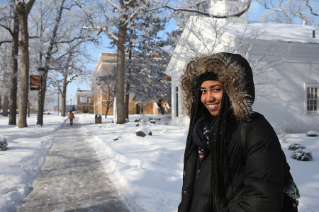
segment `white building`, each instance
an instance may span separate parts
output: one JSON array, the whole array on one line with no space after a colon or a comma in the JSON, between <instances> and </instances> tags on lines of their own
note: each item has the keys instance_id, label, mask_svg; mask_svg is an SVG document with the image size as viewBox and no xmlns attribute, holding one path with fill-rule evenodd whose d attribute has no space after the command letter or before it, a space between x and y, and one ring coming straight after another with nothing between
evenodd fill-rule
<instances>
[{"instance_id":1,"label":"white building","mask_svg":"<svg viewBox=\"0 0 319 212\"><path fill-rule=\"evenodd\" d=\"M319 117L318 97L319 93L319 38L314 34L319 31L318 27L298 25L282 24L248 23L246 13L242 17L229 20L218 20L211 18L201 18L191 17L188 22L186 28L182 34L182 43L175 48L176 53L172 58L165 72L172 77L172 112L173 124L187 127L189 122L189 117L185 116L181 103L179 80L182 73L188 57L197 54L207 54L219 52L231 52L239 54L246 58L251 64L263 57L267 49L271 49L266 55L266 60L260 64L267 66L269 61L276 61L276 57L281 57L280 62L264 73L254 77L255 83L257 82L261 85L256 85L257 97L252 109L264 115L274 128L280 129L290 132L305 132L311 129L318 129ZM243 3L242 0L222 0L218 1L212 0L214 5L210 10L214 15L218 11L227 11L231 8L240 8Z\"/></svg>"}]
</instances>

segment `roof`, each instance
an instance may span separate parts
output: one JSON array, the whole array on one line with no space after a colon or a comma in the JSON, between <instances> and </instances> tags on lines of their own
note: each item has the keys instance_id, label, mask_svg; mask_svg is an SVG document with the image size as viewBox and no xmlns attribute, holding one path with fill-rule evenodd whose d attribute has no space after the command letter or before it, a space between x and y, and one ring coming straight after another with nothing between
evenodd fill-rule
<instances>
[{"instance_id":1,"label":"roof","mask_svg":"<svg viewBox=\"0 0 319 212\"><path fill-rule=\"evenodd\" d=\"M255 32L261 33L257 40L281 41L284 42L308 43L319 43L319 27L314 26L302 25L291 24L271 23L260 23L252 22L254 23L244 24L234 23L229 25L229 29L227 33L228 34L233 37L244 32L248 34ZM210 18L202 18L202 22L208 24ZM318 33L317 38L313 38L313 29Z\"/></svg>"},{"instance_id":2,"label":"roof","mask_svg":"<svg viewBox=\"0 0 319 212\"><path fill-rule=\"evenodd\" d=\"M76 95L78 96L82 96L86 97L93 96L94 95L93 91L89 90L77 90Z\"/></svg>"}]
</instances>

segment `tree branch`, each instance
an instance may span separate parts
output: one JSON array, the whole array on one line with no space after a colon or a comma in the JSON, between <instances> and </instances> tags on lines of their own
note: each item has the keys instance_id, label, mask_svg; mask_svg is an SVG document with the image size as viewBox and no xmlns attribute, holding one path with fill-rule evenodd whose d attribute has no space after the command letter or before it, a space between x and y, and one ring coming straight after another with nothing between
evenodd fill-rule
<instances>
[{"instance_id":1,"label":"tree branch","mask_svg":"<svg viewBox=\"0 0 319 212\"><path fill-rule=\"evenodd\" d=\"M216 15L212 15L199 10L184 8L173 8L167 5L163 6L165 8L170 9L174 11L180 11L196 13L202 15L209 17L224 19L225 18L235 17L239 17L246 12L247 12L251 4L251 0L248 0L247 5L242 11L234 14L228 15L220 15L222 16Z\"/></svg>"},{"instance_id":2,"label":"tree branch","mask_svg":"<svg viewBox=\"0 0 319 212\"><path fill-rule=\"evenodd\" d=\"M310 10L311 14L315 16L319 16L319 14L314 12L313 9L309 4L309 0L306 0L306 5Z\"/></svg>"},{"instance_id":3,"label":"tree branch","mask_svg":"<svg viewBox=\"0 0 319 212\"><path fill-rule=\"evenodd\" d=\"M29 39L32 39L39 38L39 36L29 36Z\"/></svg>"},{"instance_id":4,"label":"tree branch","mask_svg":"<svg viewBox=\"0 0 319 212\"><path fill-rule=\"evenodd\" d=\"M262 7L263 5L265 9L273 10L274 11L283 12L283 10L281 9L276 8L268 6L268 4L264 2L259 1L261 0L255 0L262 5Z\"/></svg>"},{"instance_id":5,"label":"tree branch","mask_svg":"<svg viewBox=\"0 0 319 212\"><path fill-rule=\"evenodd\" d=\"M120 10L122 9L120 8L115 4L109 0L106 1L109 2L115 9Z\"/></svg>"},{"instance_id":6,"label":"tree branch","mask_svg":"<svg viewBox=\"0 0 319 212\"><path fill-rule=\"evenodd\" d=\"M32 7L35 1L36 0L29 0L26 5L25 8L26 13L29 14Z\"/></svg>"},{"instance_id":7,"label":"tree branch","mask_svg":"<svg viewBox=\"0 0 319 212\"><path fill-rule=\"evenodd\" d=\"M138 7L140 8L132 14L123 24L123 26L127 25L126 26L132 21L133 21L134 18L138 15L140 11L145 9L148 7L146 6L142 7Z\"/></svg>"},{"instance_id":8,"label":"tree branch","mask_svg":"<svg viewBox=\"0 0 319 212\"><path fill-rule=\"evenodd\" d=\"M77 37L72 38L74 39L62 41L56 42L54 43L57 44L60 43L58 44L65 43L70 43L76 40L84 38L81 36L79 36Z\"/></svg>"},{"instance_id":9,"label":"tree branch","mask_svg":"<svg viewBox=\"0 0 319 212\"><path fill-rule=\"evenodd\" d=\"M105 32L108 37L113 40L117 42L118 41L118 37L113 34L113 33L109 31L107 27L101 28L103 27L95 26L93 27L84 27L82 28L90 31L98 31L97 35L98 33L98 36L101 32Z\"/></svg>"},{"instance_id":10,"label":"tree branch","mask_svg":"<svg viewBox=\"0 0 319 212\"><path fill-rule=\"evenodd\" d=\"M83 9L81 4L80 4L75 0L73 0L74 3L79 6L79 7L88 18L90 23L91 27L82 27L83 29L91 31L98 31L97 35L98 35L102 32L105 32L108 37L113 40L117 42L118 40L118 39L113 33L109 31L107 27L101 28L103 27L96 26L94 25L94 21L91 15L89 14L84 10Z\"/></svg>"},{"instance_id":11,"label":"tree branch","mask_svg":"<svg viewBox=\"0 0 319 212\"><path fill-rule=\"evenodd\" d=\"M2 27L8 31L9 31L9 32L13 37L13 33L11 29L11 28L8 27L2 24L0 24L0 27Z\"/></svg>"},{"instance_id":12,"label":"tree branch","mask_svg":"<svg viewBox=\"0 0 319 212\"><path fill-rule=\"evenodd\" d=\"M125 3L124 4L125 7L127 7L135 3L137 1L135 0L131 0Z\"/></svg>"},{"instance_id":13,"label":"tree branch","mask_svg":"<svg viewBox=\"0 0 319 212\"><path fill-rule=\"evenodd\" d=\"M72 1L83 11L83 12L88 18L91 26L92 26L93 29L94 27L94 22L92 16L89 14L84 10L83 9L82 5L80 4L75 0Z\"/></svg>"},{"instance_id":14,"label":"tree branch","mask_svg":"<svg viewBox=\"0 0 319 212\"><path fill-rule=\"evenodd\" d=\"M69 10L73 9L71 8L78 5L76 4L72 4L68 7L63 7L63 9L71 11Z\"/></svg>"},{"instance_id":15,"label":"tree branch","mask_svg":"<svg viewBox=\"0 0 319 212\"><path fill-rule=\"evenodd\" d=\"M4 43L12 43L12 40L4 40L0 41L0 46Z\"/></svg>"}]
</instances>

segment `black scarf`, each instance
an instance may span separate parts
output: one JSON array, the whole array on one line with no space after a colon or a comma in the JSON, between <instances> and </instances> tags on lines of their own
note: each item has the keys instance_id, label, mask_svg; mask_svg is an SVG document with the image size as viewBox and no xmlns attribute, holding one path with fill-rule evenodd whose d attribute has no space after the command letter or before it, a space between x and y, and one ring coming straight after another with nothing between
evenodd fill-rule
<instances>
[{"instance_id":1,"label":"black scarf","mask_svg":"<svg viewBox=\"0 0 319 212\"><path fill-rule=\"evenodd\" d=\"M202 113L200 117L197 121L194 126L192 137L193 137L193 143L197 146L205 150L209 149L209 142L211 141L213 134L213 130L215 123L217 119L217 115L216 117L212 116L211 115L206 113Z\"/></svg>"}]
</instances>

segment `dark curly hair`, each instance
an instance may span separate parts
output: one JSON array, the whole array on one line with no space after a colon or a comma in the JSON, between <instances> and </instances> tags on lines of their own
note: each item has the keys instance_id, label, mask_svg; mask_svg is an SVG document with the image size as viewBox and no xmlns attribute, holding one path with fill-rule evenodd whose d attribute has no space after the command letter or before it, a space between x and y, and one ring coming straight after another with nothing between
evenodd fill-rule
<instances>
[{"instance_id":1,"label":"dark curly hair","mask_svg":"<svg viewBox=\"0 0 319 212\"><path fill-rule=\"evenodd\" d=\"M227 143L226 145L227 134L232 122L236 121L231 108L231 104L228 96L226 91L224 89L223 93L220 110L214 128L212 140L211 139L209 149L211 156L211 162L212 166L211 177L212 191L211 195L213 199L212 205L213 211L218 211L220 203L224 204L227 202L226 197L226 193L225 182L229 180L228 170ZM186 145L184 157L184 163L186 162L186 158L191 149L192 143L192 135L194 126L196 122L202 113L207 113L207 115L210 115L205 107L200 100L201 96L200 89L200 85L195 87L197 87L198 92L195 93L194 100L191 109L190 123L189 128Z\"/></svg>"}]
</instances>

